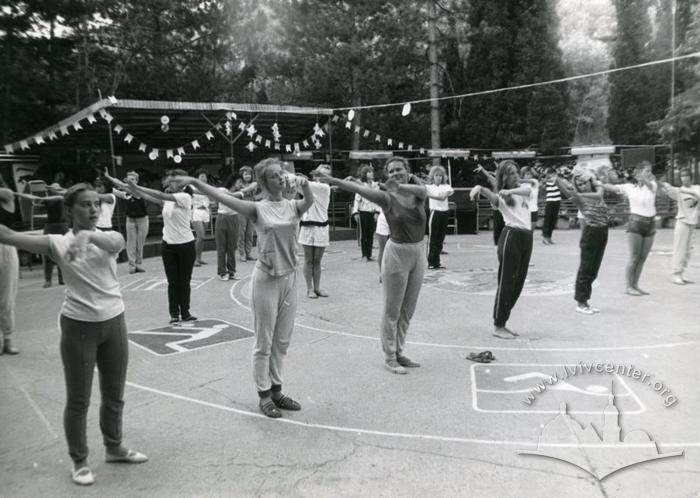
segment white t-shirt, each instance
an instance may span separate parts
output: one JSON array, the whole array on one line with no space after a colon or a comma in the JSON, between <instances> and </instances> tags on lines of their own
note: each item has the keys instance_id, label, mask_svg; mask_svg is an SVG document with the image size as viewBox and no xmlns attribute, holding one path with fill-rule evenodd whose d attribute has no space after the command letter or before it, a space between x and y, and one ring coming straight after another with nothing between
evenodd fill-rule
<instances>
[{"instance_id":1,"label":"white t-shirt","mask_svg":"<svg viewBox=\"0 0 700 498\"><path fill-rule=\"evenodd\" d=\"M655 206L657 186L656 182L652 182L653 190L643 185L636 185L627 183L616 186L618 193L624 195L628 198L631 214L648 217L652 217L656 215L656 206Z\"/></svg>"},{"instance_id":2,"label":"white t-shirt","mask_svg":"<svg viewBox=\"0 0 700 498\"><path fill-rule=\"evenodd\" d=\"M449 208L449 204L448 197L454 193L453 188L449 184L445 184L437 185L427 184L425 187L428 195L438 195L447 193L447 197L443 200L435 199L428 197L429 201L429 209L439 211L447 211Z\"/></svg>"},{"instance_id":3,"label":"white t-shirt","mask_svg":"<svg viewBox=\"0 0 700 498\"><path fill-rule=\"evenodd\" d=\"M353 206L352 210L352 214L357 213L360 211L371 212L379 212L380 210L379 206L373 202L363 197L359 194L355 194ZM362 183L362 185L379 191L379 185L376 181L371 183Z\"/></svg>"},{"instance_id":4,"label":"white t-shirt","mask_svg":"<svg viewBox=\"0 0 700 498\"><path fill-rule=\"evenodd\" d=\"M164 201L162 209L163 225L163 240L169 244L181 244L193 241L194 237L191 228L191 219L192 197L188 194L184 192L172 193L176 201Z\"/></svg>"},{"instance_id":5,"label":"white t-shirt","mask_svg":"<svg viewBox=\"0 0 700 498\"><path fill-rule=\"evenodd\" d=\"M116 195L109 193L111 194L105 194L111 196L112 200L112 203L101 202L101 209L99 217L96 226L99 228L108 229L112 229L112 218L113 214L116 204Z\"/></svg>"},{"instance_id":6,"label":"white t-shirt","mask_svg":"<svg viewBox=\"0 0 700 498\"><path fill-rule=\"evenodd\" d=\"M537 212L538 210L539 183L539 182L533 179L531 185L531 193L528 201L529 205L530 212Z\"/></svg>"},{"instance_id":7,"label":"white t-shirt","mask_svg":"<svg viewBox=\"0 0 700 498\"><path fill-rule=\"evenodd\" d=\"M529 198L517 195L512 195L515 205L513 206L509 206L505 203L504 199L499 196L498 203L498 208L504 219L505 225L515 228L519 228L527 230L531 230L531 218L529 206Z\"/></svg>"},{"instance_id":8,"label":"white t-shirt","mask_svg":"<svg viewBox=\"0 0 700 498\"><path fill-rule=\"evenodd\" d=\"M330 199L330 194L331 190L329 185L318 182L309 181L308 184L312 191L314 200L312 206L302 216L302 221L308 221L323 222L328 221L328 207Z\"/></svg>"},{"instance_id":9,"label":"white t-shirt","mask_svg":"<svg viewBox=\"0 0 700 498\"><path fill-rule=\"evenodd\" d=\"M219 201L217 208L217 214L237 214L237 212L232 209L225 204L220 202ZM230 190L225 188L226 187L218 187L217 190L227 194L231 194Z\"/></svg>"},{"instance_id":10,"label":"white t-shirt","mask_svg":"<svg viewBox=\"0 0 700 498\"><path fill-rule=\"evenodd\" d=\"M697 198L685 193L681 193L679 189L674 189L677 194L677 199L678 212L676 218L677 219L687 224L696 225L700 216L700 202ZM693 185L687 188L692 191L697 195L700 196L700 185Z\"/></svg>"},{"instance_id":11,"label":"white t-shirt","mask_svg":"<svg viewBox=\"0 0 700 498\"><path fill-rule=\"evenodd\" d=\"M386 236L390 236L390 229L387 221L383 211L380 210L376 225L375 233L379 235Z\"/></svg>"},{"instance_id":12,"label":"white t-shirt","mask_svg":"<svg viewBox=\"0 0 700 498\"><path fill-rule=\"evenodd\" d=\"M115 317L124 311L124 306L117 276L117 265L116 260L118 253L110 253L92 244L88 244L86 256L82 259L70 261L66 258L66 252L75 238L72 230L63 235L53 234L49 235L50 255L62 270L66 287L61 313L67 317L75 320L93 322L102 322ZM122 248L124 245L124 238L117 232L107 232L113 237L121 239Z\"/></svg>"}]
</instances>

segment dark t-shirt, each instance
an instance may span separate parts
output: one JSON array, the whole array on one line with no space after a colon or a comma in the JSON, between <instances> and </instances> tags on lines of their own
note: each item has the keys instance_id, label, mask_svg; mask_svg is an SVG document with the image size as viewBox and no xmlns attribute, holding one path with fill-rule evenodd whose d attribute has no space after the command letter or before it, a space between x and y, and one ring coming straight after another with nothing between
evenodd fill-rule
<instances>
[{"instance_id":1,"label":"dark t-shirt","mask_svg":"<svg viewBox=\"0 0 700 498\"><path fill-rule=\"evenodd\" d=\"M146 203L144 199L131 196L124 200L126 207L126 216L132 218L139 218L147 216L147 212Z\"/></svg>"},{"instance_id":2,"label":"dark t-shirt","mask_svg":"<svg viewBox=\"0 0 700 498\"><path fill-rule=\"evenodd\" d=\"M411 207L405 207L400 203L395 194L389 193L389 205L383 211L390 229L391 239L396 242L403 243L414 243L423 241L425 231L426 215L424 207L424 201L419 199L415 199L415 205Z\"/></svg>"}]
</instances>

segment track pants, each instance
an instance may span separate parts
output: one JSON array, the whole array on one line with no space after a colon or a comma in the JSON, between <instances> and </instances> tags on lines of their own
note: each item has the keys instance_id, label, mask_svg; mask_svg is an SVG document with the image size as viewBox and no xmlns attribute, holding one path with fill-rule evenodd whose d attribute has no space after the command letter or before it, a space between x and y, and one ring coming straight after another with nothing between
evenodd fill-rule
<instances>
[{"instance_id":1,"label":"track pants","mask_svg":"<svg viewBox=\"0 0 700 498\"><path fill-rule=\"evenodd\" d=\"M505 226L505 223L502 214L497 209L493 209L493 237L494 245L498 245L500 237L502 231Z\"/></svg>"},{"instance_id":2,"label":"track pants","mask_svg":"<svg viewBox=\"0 0 700 498\"><path fill-rule=\"evenodd\" d=\"M677 219L674 231L672 262L672 274L681 276L687 267L692 249L692 245L695 228L695 225L691 225L683 222Z\"/></svg>"},{"instance_id":3,"label":"track pants","mask_svg":"<svg viewBox=\"0 0 700 498\"><path fill-rule=\"evenodd\" d=\"M148 216L135 218L129 217L126 218L126 249L130 269L140 268L143 261L143 252L145 243L149 228L149 220Z\"/></svg>"},{"instance_id":4,"label":"track pants","mask_svg":"<svg viewBox=\"0 0 700 498\"><path fill-rule=\"evenodd\" d=\"M229 274L230 275L236 273L236 264L235 257L239 232L239 221L238 214L218 214L216 218L215 231L215 236L217 255L217 274L221 276Z\"/></svg>"},{"instance_id":5,"label":"track pants","mask_svg":"<svg viewBox=\"0 0 700 498\"><path fill-rule=\"evenodd\" d=\"M606 247L608 239L608 226L601 227L586 225L583 230L580 241L580 264L576 278L575 291L575 300L582 303L586 302L590 299L592 291L592 283L597 277Z\"/></svg>"},{"instance_id":6,"label":"track pants","mask_svg":"<svg viewBox=\"0 0 700 498\"><path fill-rule=\"evenodd\" d=\"M362 257L372 258L372 248L375 229L375 223L374 212L364 211L359 211L360 218L361 238L361 243Z\"/></svg>"},{"instance_id":7,"label":"track pants","mask_svg":"<svg viewBox=\"0 0 700 498\"><path fill-rule=\"evenodd\" d=\"M560 201L549 201L545 203L545 207L544 218L542 227L542 231L543 237L547 238L551 238L553 232L556 227L557 222L560 208Z\"/></svg>"},{"instance_id":8,"label":"track pants","mask_svg":"<svg viewBox=\"0 0 700 498\"><path fill-rule=\"evenodd\" d=\"M165 271L168 282L168 291L169 313L171 317L186 317L190 315L190 301L191 293L190 282L196 255L195 252L195 242L193 241L181 244L169 244L163 241L162 246L162 258Z\"/></svg>"},{"instance_id":9,"label":"track pants","mask_svg":"<svg viewBox=\"0 0 700 498\"><path fill-rule=\"evenodd\" d=\"M445 236L446 235L449 215L448 211L444 211L432 210L430 214L429 223L429 242L428 265L433 267L440 266L440 254L443 248Z\"/></svg>"},{"instance_id":10,"label":"track pants","mask_svg":"<svg viewBox=\"0 0 700 498\"><path fill-rule=\"evenodd\" d=\"M498 284L493 313L494 325L498 327L505 326L510 314L522 291L527 275L532 249L533 236L532 231L506 226L502 232L499 240L497 252L499 262L498 279Z\"/></svg>"}]
</instances>

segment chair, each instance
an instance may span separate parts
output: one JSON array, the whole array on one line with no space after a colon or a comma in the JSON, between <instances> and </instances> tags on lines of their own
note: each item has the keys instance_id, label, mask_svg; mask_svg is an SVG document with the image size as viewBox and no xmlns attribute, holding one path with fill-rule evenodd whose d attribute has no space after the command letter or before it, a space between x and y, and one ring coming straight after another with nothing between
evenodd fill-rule
<instances>
[{"instance_id":1,"label":"chair","mask_svg":"<svg viewBox=\"0 0 700 498\"><path fill-rule=\"evenodd\" d=\"M47 216L44 206L40 203L33 201L32 200L30 214L30 230L34 230L34 223L36 219L46 220ZM47 197L47 184L42 180L33 180L28 182L27 189L30 194L41 197Z\"/></svg>"},{"instance_id":2,"label":"chair","mask_svg":"<svg viewBox=\"0 0 700 498\"><path fill-rule=\"evenodd\" d=\"M447 225L448 231L451 227L453 230L453 234L458 234L457 206L455 202L448 202L448 223Z\"/></svg>"}]
</instances>

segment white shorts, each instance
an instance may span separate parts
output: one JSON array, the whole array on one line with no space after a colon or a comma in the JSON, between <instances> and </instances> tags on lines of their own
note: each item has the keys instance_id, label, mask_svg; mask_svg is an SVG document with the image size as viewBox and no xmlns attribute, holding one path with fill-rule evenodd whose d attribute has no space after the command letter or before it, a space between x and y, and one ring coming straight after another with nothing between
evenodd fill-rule
<instances>
[{"instance_id":1,"label":"white shorts","mask_svg":"<svg viewBox=\"0 0 700 498\"><path fill-rule=\"evenodd\" d=\"M386 236L390 236L390 229L384 214L381 210L377 219L376 228L375 233L379 235Z\"/></svg>"},{"instance_id":2,"label":"white shorts","mask_svg":"<svg viewBox=\"0 0 700 498\"><path fill-rule=\"evenodd\" d=\"M327 226L322 227L318 226L301 226L300 228L298 241L300 244L308 246L325 247L329 246L329 227Z\"/></svg>"},{"instance_id":3,"label":"white shorts","mask_svg":"<svg viewBox=\"0 0 700 498\"><path fill-rule=\"evenodd\" d=\"M210 213L208 209L192 209L192 221L197 222L201 222L208 223L210 220Z\"/></svg>"}]
</instances>

